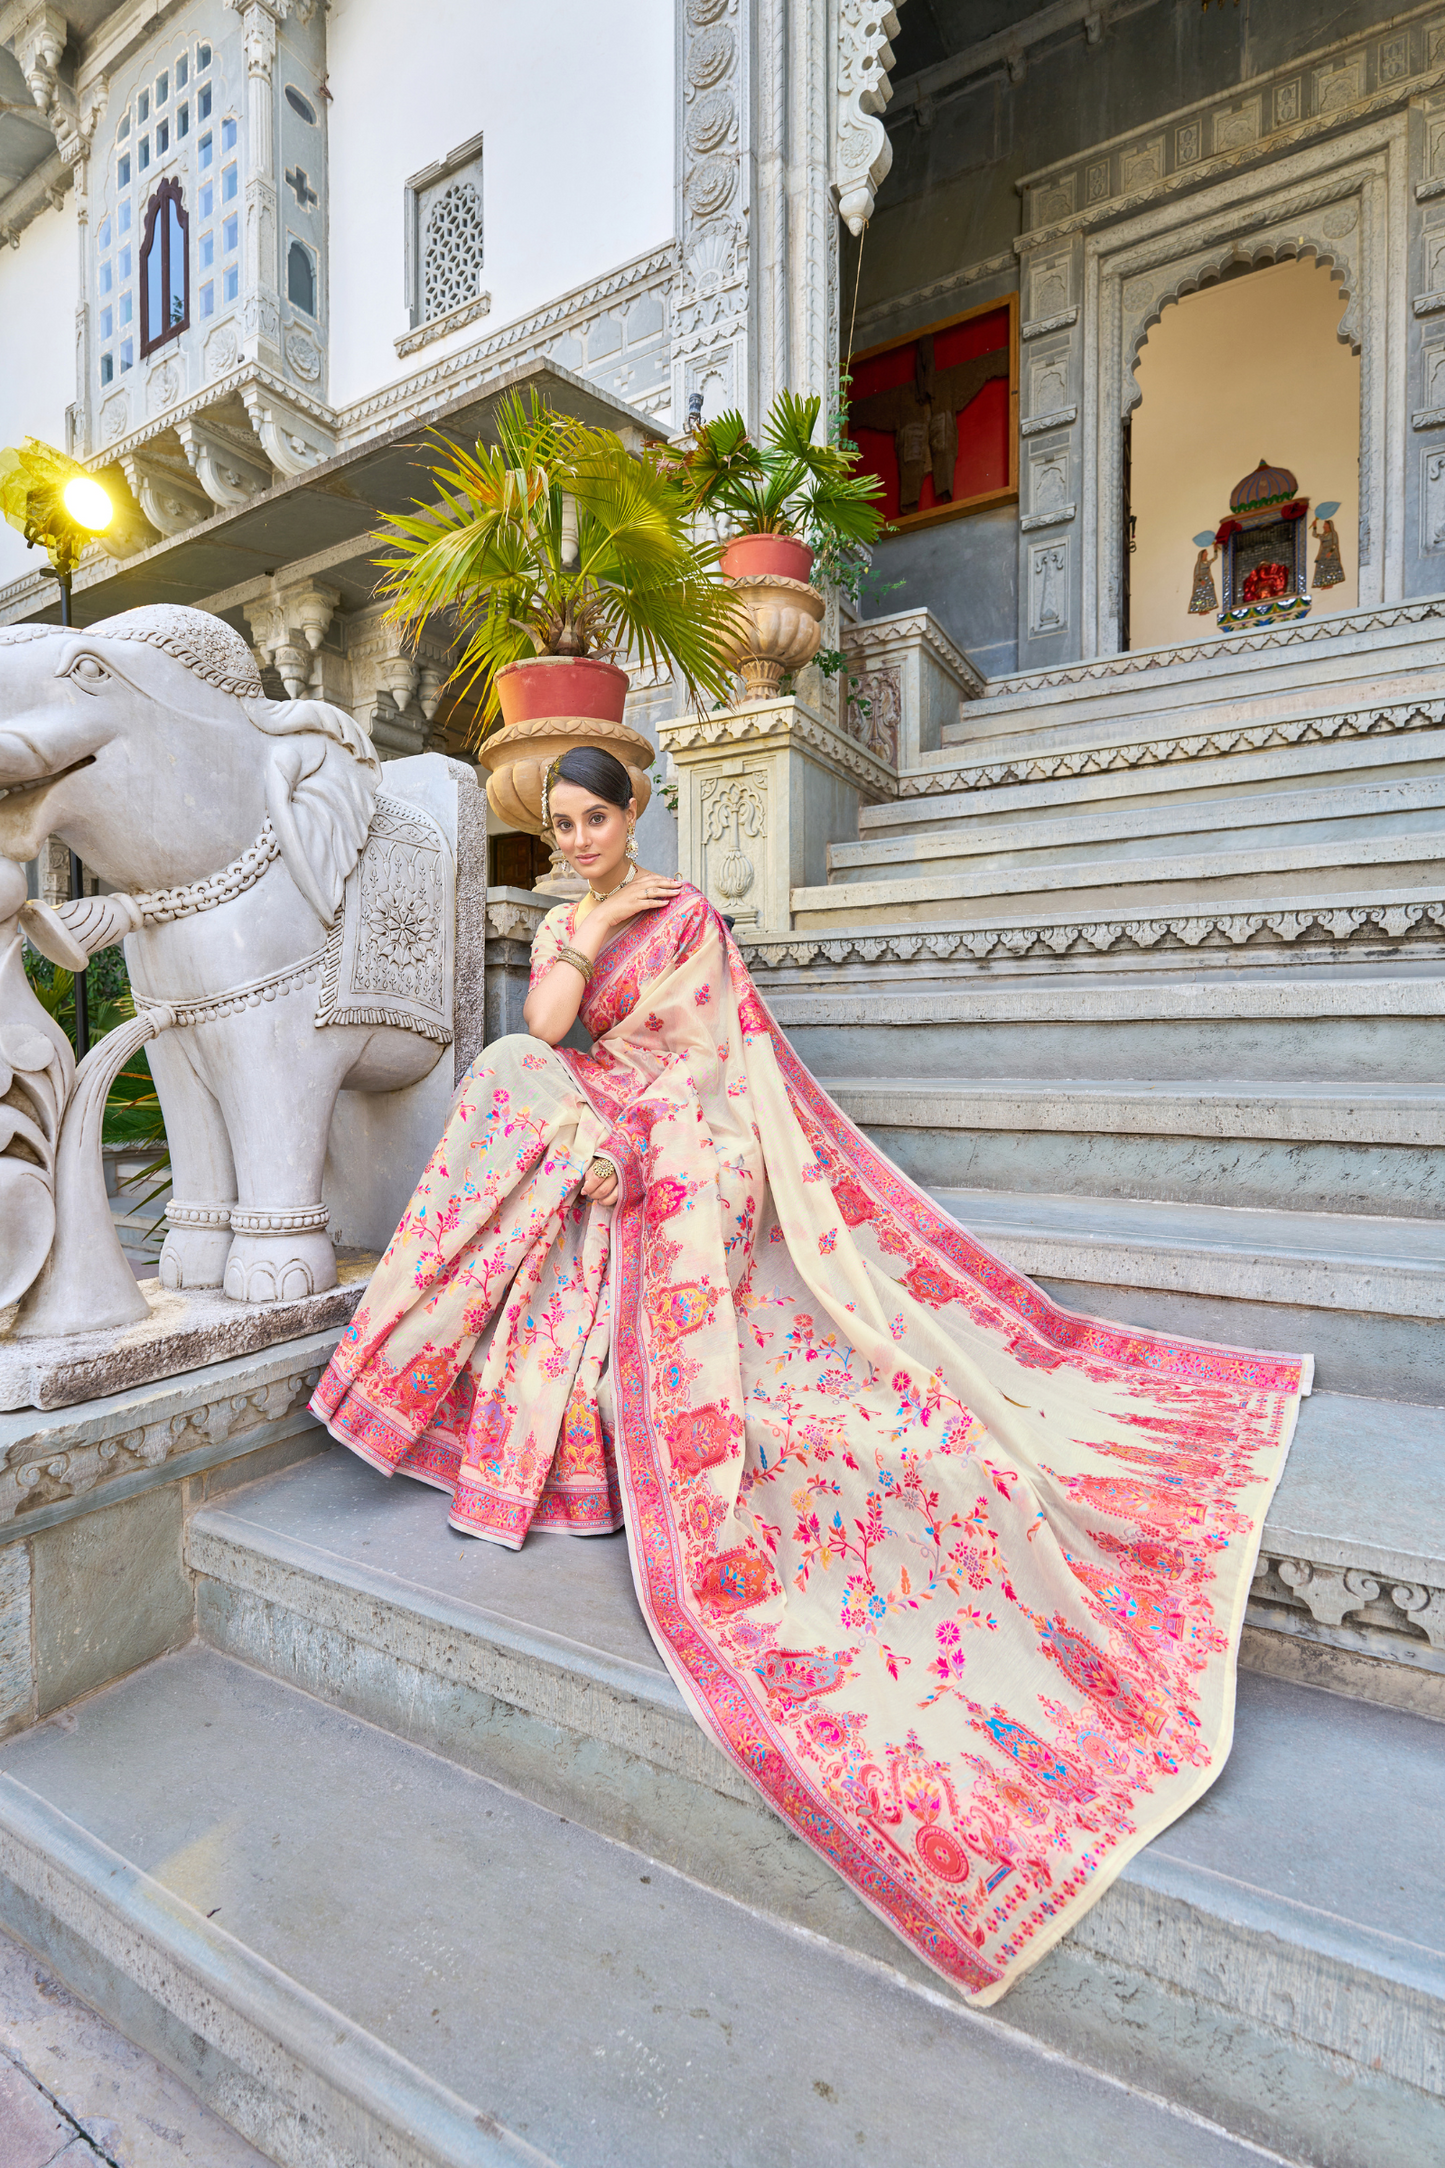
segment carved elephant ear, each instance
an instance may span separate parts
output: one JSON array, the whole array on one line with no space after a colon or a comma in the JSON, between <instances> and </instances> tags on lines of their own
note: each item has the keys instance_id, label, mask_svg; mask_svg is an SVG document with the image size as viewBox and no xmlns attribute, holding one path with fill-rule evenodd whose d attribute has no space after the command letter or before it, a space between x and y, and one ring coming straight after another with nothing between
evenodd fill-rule
<instances>
[{"instance_id":1,"label":"carved elephant ear","mask_svg":"<svg viewBox=\"0 0 1445 2168\"><path fill-rule=\"evenodd\" d=\"M284 864L298 890L328 928L340 907L345 882L356 863L371 823L378 783L376 766L362 763L332 737L302 731L279 740L271 754L265 777L265 800Z\"/></svg>"}]
</instances>

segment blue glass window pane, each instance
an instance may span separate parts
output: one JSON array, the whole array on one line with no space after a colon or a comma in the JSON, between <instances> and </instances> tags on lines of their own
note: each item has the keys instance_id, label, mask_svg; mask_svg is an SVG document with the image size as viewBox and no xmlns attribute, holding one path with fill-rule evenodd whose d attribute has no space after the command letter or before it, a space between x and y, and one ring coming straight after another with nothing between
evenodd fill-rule
<instances>
[{"instance_id":1,"label":"blue glass window pane","mask_svg":"<svg viewBox=\"0 0 1445 2168\"><path fill-rule=\"evenodd\" d=\"M208 219L213 215L214 205L214 190L212 184L206 184L199 192L199 207L202 218Z\"/></svg>"},{"instance_id":2,"label":"blue glass window pane","mask_svg":"<svg viewBox=\"0 0 1445 2168\"><path fill-rule=\"evenodd\" d=\"M102 385L108 384L113 380L114 368L114 356L108 353L101 356L100 363L100 381Z\"/></svg>"},{"instance_id":3,"label":"blue glass window pane","mask_svg":"<svg viewBox=\"0 0 1445 2168\"><path fill-rule=\"evenodd\" d=\"M99 251L103 253L109 250L111 243L111 221L107 217L100 225L97 235L97 246Z\"/></svg>"},{"instance_id":4,"label":"blue glass window pane","mask_svg":"<svg viewBox=\"0 0 1445 2168\"><path fill-rule=\"evenodd\" d=\"M198 90L196 102L198 120L204 121L210 117L212 106L212 91L211 86L205 85Z\"/></svg>"},{"instance_id":5,"label":"blue glass window pane","mask_svg":"<svg viewBox=\"0 0 1445 2168\"><path fill-rule=\"evenodd\" d=\"M210 44L202 41L198 46L197 53L197 67L198 73L203 73L211 66L212 52Z\"/></svg>"},{"instance_id":6,"label":"blue glass window pane","mask_svg":"<svg viewBox=\"0 0 1445 2168\"><path fill-rule=\"evenodd\" d=\"M176 131L178 141L185 139L189 135L190 111L188 104L183 103L178 107L176 119Z\"/></svg>"},{"instance_id":7,"label":"blue glass window pane","mask_svg":"<svg viewBox=\"0 0 1445 2168\"><path fill-rule=\"evenodd\" d=\"M132 264L132 255L131 248L128 243L120 249L118 257L118 275L121 280L127 279L131 276Z\"/></svg>"},{"instance_id":8,"label":"blue glass window pane","mask_svg":"<svg viewBox=\"0 0 1445 2168\"><path fill-rule=\"evenodd\" d=\"M99 323L100 337L104 340L108 341L112 339L114 331L114 310L110 307L106 307L101 310Z\"/></svg>"},{"instance_id":9,"label":"blue glass window pane","mask_svg":"<svg viewBox=\"0 0 1445 2168\"><path fill-rule=\"evenodd\" d=\"M189 72L189 56L185 52L177 57L175 65L175 83L178 91L184 88L188 82Z\"/></svg>"},{"instance_id":10,"label":"blue glass window pane","mask_svg":"<svg viewBox=\"0 0 1445 2168\"><path fill-rule=\"evenodd\" d=\"M235 118L226 118L222 124L222 151L228 151L235 147L237 136L237 124Z\"/></svg>"},{"instance_id":11,"label":"blue glass window pane","mask_svg":"<svg viewBox=\"0 0 1445 2168\"><path fill-rule=\"evenodd\" d=\"M137 152L137 172L143 172L148 169L150 162L150 140L148 136L140 139Z\"/></svg>"},{"instance_id":12,"label":"blue glass window pane","mask_svg":"<svg viewBox=\"0 0 1445 2168\"><path fill-rule=\"evenodd\" d=\"M122 341L120 349L120 365L122 373L128 370L133 366L134 357L133 341L128 338Z\"/></svg>"},{"instance_id":13,"label":"blue glass window pane","mask_svg":"<svg viewBox=\"0 0 1445 2168\"><path fill-rule=\"evenodd\" d=\"M98 283L101 294L109 293L112 289L112 266L108 260L100 265Z\"/></svg>"},{"instance_id":14,"label":"blue glass window pane","mask_svg":"<svg viewBox=\"0 0 1445 2168\"><path fill-rule=\"evenodd\" d=\"M169 96L169 77L167 72L162 71L157 78L155 92L155 100L157 107L166 103Z\"/></svg>"},{"instance_id":15,"label":"blue glass window pane","mask_svg":"<svg viewBox=\"0 0 1445 2168\"><path fill-rule=\"evenodd\" d=\"M164 273L163 269L164 217L157 217L149 246L144 255L142 267L145 301L145 321L146 343L152 345L158 343L166 326Z\"/></svg>"},{"instance_id":16,"label":"blue glass window pane","mask_svg":"<svg viewBox=\"0 0 1445 2168\"><path fill-rule=\"evenodd\" d=\"M118 304L119 320L122 325L130 323L132 319L132 294L128 292L121 296Z\"/></svg>"},{"instance_id":17,"label":"blue glass window pane","mask_svg":"<svg viewBox=\"0 0 1445 2168\"><path fill-rule=\"evenodd\" d=\"M199 248L199 264L202 269L210 268L214 260L214 232L206 232L200 237Z\"/></svg>"},{"instance_id":18,"label":"blue glass window pane","mask_svg":"<svg viewBox=\"0 0 1445 2168\"><path fill-rule=\"evenodd\" d=\"M200 290L200 315L202 319L210 318L214 314L215 298L215 291L213 282L206 282Z\"/></svg>"},{"instance_id":19,"label":"blue glass window pane","mask_svg":"<svg viewBox=\"0 0 1445 2168\"><path fill-rule=\"evenodd\" d=\"M149 119L150 111L150 97L149 92L144 90L139 93L137 101L137 116L138 122L143 123Z\"/></svg>"},{"instance_id":20,"label":"blue glass window pane","mask_svg":"<svg viewBox=\"0 0 1445 2168\"><path fill-rule=\"evenodd\" d=\"M236 299L238 294L238 267L233 265L225 270L224 277L224 298L229 301Z\"/></svg>"},{"instance_id":21,"label":"blue glass window pane","mask_svg":"<svg viewBox=\"0 0 1445 2168\"><path fill-rule=\"evenodd\" d=\"M131 228L131 206L128 201L120 205L117 218L118 230L123 234L129 232Z\"/></svg>"},{"instance_id":22,"label":"blue glass window pane","mask_svg":"<svg viewBox=\"0 0 1445 2168\"><path fill-rule=\"evenodd\" d=\"M131 161L129 153L119 158L117 172L117 184L120 189L125 189L130 186L131 178Z\"/></svg>"},{"instance_id":23,"label":"blue glass window pane","mask_svg":"<svg viewBox=\"0 0 1445 2168\"><path fill-rule=\"evenodd\" d=\"M212 162L213 148L213 140L211 135L207 134L200 139L198 146L198 164L202 170L209 168Z\"/></svg>"},{"instance_id":24,"label":"blue glass window pane","mask_svg":"<svg viewBox=\"0 0 1445 2168\"><path fill-rule=\"evenodd\" d=\"M169 123L164 121L157 124L155 136L155 143L156 155L160 157L165 155L169 147Z\"/></svg>"},{"instance_id":25,"label":"blue glass window pane","mask_svg":"<svg viewBox=\"0 0 1445 2168\"><path fill-rule=\"evenodd\" d=\"M222 201L234 200L238 192L238 167L233 163L223 169L222 184Z\"/></svg>"},{"instance_id":26,"label":"blue glass window pane","mask_svg":"<svg viewBox=\"0 0 1445 2168\"><path fill-rule=\"evenodd\" d=\"M234 251L238 245L238 218L235 214L224 221L223 232L223 247L226 252Z\"/></svg>"},{"instance_id":27,"label":"blue glass window pane","mask_svg":"<svg viewBox=\"0 0 1445 2168\"><path fill-rule=\"evenodd\" d=\"M178 207L172 198L167 211L169 230L168 273L168 325L172 327L182 324L185 320L186 276L184 235Z\"/></svg>"}]
</instances>

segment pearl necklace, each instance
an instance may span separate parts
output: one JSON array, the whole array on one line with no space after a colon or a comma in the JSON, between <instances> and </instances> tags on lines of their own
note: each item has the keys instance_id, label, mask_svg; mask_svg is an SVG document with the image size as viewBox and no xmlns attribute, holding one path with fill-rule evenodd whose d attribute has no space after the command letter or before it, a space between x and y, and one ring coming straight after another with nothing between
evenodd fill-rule
<instances>
[{"instance_id":1,"label":"pearl necklace","mask_svg":"<svg viewBox=\"0 0 1445 2168\"><path fill-rule=\"evenodd\" d=\"M635 863L629 865L628 870L623 879L615 885L613 891L599 892L588 882L588 892L595 904L602 904L613 894L628 885L636 876L638 870Z\"/></svg>"}]
</instances>

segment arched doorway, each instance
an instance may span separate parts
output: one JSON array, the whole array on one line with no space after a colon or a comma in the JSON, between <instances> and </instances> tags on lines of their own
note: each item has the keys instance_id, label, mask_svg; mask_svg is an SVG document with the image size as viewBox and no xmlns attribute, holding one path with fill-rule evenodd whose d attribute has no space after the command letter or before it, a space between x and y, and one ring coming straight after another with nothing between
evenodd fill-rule
<instances>
[{"instance_id":1,"label":"arched doorway","mask_svg":"<svg viewBox=\"0 0 1445 2168\"><path fill-rule=\"evenodd\" d=\"M1128 569L1130 648L1162 646L1218 633L1215 615L1189 609L1198 559L1196 537L1219 528L1234 487L1261 459L1292 471L1311 506L1334 503L1342 581L1310 589L1312 618L1356 607L1358 599L1360 360L1337 335L1345 303L1336 275L1307 256L1228 276L1166 308L1140 353L1136 374L1141 397L1132 414L1129 507L1134 527ZM1321 542L1311 535L1309 554L1312 580ZM1211 567L1218 590L1220 566Z\"/></svg>"}]
</instances>

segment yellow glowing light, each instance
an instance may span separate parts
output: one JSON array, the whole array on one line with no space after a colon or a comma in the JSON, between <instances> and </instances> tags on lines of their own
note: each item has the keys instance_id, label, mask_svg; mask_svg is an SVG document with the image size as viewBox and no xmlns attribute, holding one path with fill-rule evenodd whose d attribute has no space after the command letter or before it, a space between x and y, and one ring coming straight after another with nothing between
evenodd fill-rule
<instances>
[{"instance_id":1,"label":"yellow glowing light","mask_svg":"<svg viewBox=\"0 0 1445 2168\"><path fill-rule=\"evenodd\" d=\"M72 478L63 489L63 501L65 510L77 525L93 533L101 533L110 525L113 515L113 507L105 490L89 476L81 475Z\"/></svg>"}]
</instances>

